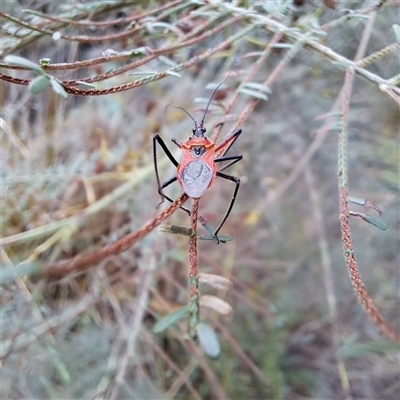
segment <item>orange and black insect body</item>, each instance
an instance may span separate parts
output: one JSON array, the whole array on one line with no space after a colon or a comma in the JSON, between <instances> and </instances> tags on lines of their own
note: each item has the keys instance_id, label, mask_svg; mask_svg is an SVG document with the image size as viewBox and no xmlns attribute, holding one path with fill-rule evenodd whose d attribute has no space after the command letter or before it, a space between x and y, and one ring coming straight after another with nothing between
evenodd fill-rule
<instances>
[{"instance_id":1,"label":"orange and black insect body","mask_svg":"<svg viewBox=\"0 0 400 400\"><path fill-rule=\"evenodd\" d=\"M225 138L222 142L217 145L205 136L206 130L204 126L204 119L212 99L219 86L214 91L208 104L201 122L196 122L193 118L183 107L178 107L185 111L193 120L195 125L192 130L193 134L187 141L181 142L173 137L172 140L182 151L182 158L179 164L169 150L161 137L157 133L153 137L153 152L155 169L158 186L158 191L162 198L172 202L172 199L163 193L163 189L177 180L180 184L187 195L193 198L199 198L203 196L205 192L212 184L217 176L235 182L236 186L228 209L222 221L214 233L214 236L218 242L217 234L227 219L233 207L240 185L240 179L236 177L220 172L231 166L242 159L242 155L225 156L225 154L241 133L241 129L236 130ZM160 182L157 164L156 149L156 142L158 142L165 153L171 161L177 168L176 175L171 177L161 184ZM216 164L223 161L232 161L217 172ZM229 145L223 156L215 158L215 154ZM186 208L182 207L182 209L190 214L190 211Z\"/></svg>"}]
</instances>

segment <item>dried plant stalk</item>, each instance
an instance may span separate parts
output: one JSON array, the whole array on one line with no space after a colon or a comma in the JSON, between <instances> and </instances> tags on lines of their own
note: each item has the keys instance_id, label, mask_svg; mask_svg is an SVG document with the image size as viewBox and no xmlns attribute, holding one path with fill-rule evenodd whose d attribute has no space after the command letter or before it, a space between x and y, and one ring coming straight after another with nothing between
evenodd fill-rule
<instances>
[{"instance_id":1,"label":"dried plant stalk","mask_svg":"<svg viewBox=\"0 0 400 400\"><path fill-rule=\"evenodd\" d=\"M153 230L183 205L188 198L188 197L185 193L180 196L168 207L160 212L151 220L134 232L126 235L122 238L113 243L108 245L101 249L94 251L83 256L80 256L57 263L47 264L41 273L50 277L58 277L74 271L81 271L87 269L95 264L99 263L109 257L114 256L126 250Z\"/></svg>"},{"instance_id":2,"label":"dried plant stalk","mask_svg":"<svg viewBox=\"0 0 400 400\"><path fill-rule=\"evenodd\" d=\"M189 303L189 334L193 339L196 335L195 330L199 320L199 292L198 281L197 258L197 237L196 233L199 204L199 199L193 199L190 218L190 228L194 234L189 239L188 257L189 259L189 272L188 276L189 284L189 294L190 298Z\"/></svg>"},{"instance_id":3,"label":"dried plant stalk","mask_svg":"<svg viewBox=\"0 0 400 400\"><path fill-rule=\"evenodd\" d=\"M345 83L342 92L342 104L341 127L339 134L339 141L338 146L339 150L338 163L339 208L339 212L342 240L343 252L353 289L361 306L374 326L385 336L390 340L400 343L400 334L394 331L380 314L367 292L361 279L353 247L349 222L348 195L347 149L347 118L355 72L352 68L346 71Z\"/></svg>"}]
</instances>

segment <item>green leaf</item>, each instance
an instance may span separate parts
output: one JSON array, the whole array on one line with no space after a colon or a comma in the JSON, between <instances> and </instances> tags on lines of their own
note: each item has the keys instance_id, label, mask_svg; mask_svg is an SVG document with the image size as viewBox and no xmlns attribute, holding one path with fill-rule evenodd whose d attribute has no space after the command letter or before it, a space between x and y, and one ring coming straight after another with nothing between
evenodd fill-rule
<instances>
[{"instance_id":1,"label":"green leaf","mask_svg":"<svg viewBox=\"0 0 400 400\"><path fill-rule=\"evenodd\" d=\"M243 87L247 88L261 91L267 94L271 94L272 92L272 90L268 87L262 84L254 82L248 82L244 84Z\"/></svg>"},{"instance_id":2,"label":"green leaf","mask_svg":"<svg viewBox=\"0 0 400 400\"><path fill-rule=\"evenodd\" d=\"M293 46L293 44L285 43L277 43L275 44L270 47L277 48L292 48Z\"/></svg>"},{"instance_id":3,"label":"green leaf","mask_svg":"<svg viewBox=\"0 0 400 400\"><path fill-rule=\"evenodd\" d=\"M180 319L184 317L185 315L189 313L189 309L188 305L183 307L179 308L163 317L154 325L153 329L153 333L156 334L160 333Z\"/></svg>"},{"instance_id":4,"label":"green leaf","mask_svg":"<svg viewBox=\"0 0 400 400\"><path fill-rule=\"evenodd\" d=\"M204 240L215 240L214 235L215 229L209 222L204 219L200 219L201 224L204 228L209 234L210 235L201 235L200 234L199 239ZM218 234L217 236L219 241L223 243L224 243L228 241L232 241L235 239L232 237Z\"/></svg>"},{"instance_id":5,"label":"green leaf","mask_svg":"<svg viewBox=\"0 0 400 400\"><path fill-rule=\"evenodd\" d=\"M217 234L219 235L217 235L218 240L222 243L225 243L230 241L234 241L234 238L230 236ZM203 240L212 241L216 240L214 236L211 234L207 235L199 235L198 238L199 240Z\"/></svg>"},{"instance_id":6,"label":"green leaf","mask_svg":"<svg viewBox=\"0 0 400 400\"><path fill-rule=\"evenodd\" d=\"M45 90L49 87L50 81L49 77L45 75L42 75L35 78L35 79L31 81L28 87L28 89L31 93L36 94L41 92Z\"/></svg>"},{"instance_id":7,"label":"green leaf","mask_svg":"<svg viewBox=\"0 0 400 400\"><path fill-rule=\"evenodd\" d=\"M76 85L84 88L94 88L92 89L96 88L96 85L94 84L89 83L81 81L76 81Z\"/></svg>"},{"instance_id":8,"label":"green leaf","mask_svg":"<svg viewBox=\"0 0 400 400\"><path fill-rule=\"evenodd\" d=\"M21 57L12 55L9 55L4 58L4 60L6 63L23 67L33 70L41 74L45 73L44 72L42 68L38 65L29 60L26 59Z\"/></svg>"},{"instance_id":9,"label":"green leaf","mask_svg":"<svg viewBox=\"0 0 400 400\"><path fill-rule=\"evenodd\" d=\"M202 347L207 355L212 358L216 358L220 355L220 351L221 351L217 336L210 326L204 323L199 323L196 328L197 336Z\"/></svg>"},{"instance_id":10,"label":"green leaf","mask_svg":"<svg viewBox=\"0 0 400 400\"><path fill-rule=\"evenodd\" d=\"M360 218L366 222L370 223L371 224L384 231L388 230L387 229L387 226L381 219L362 213L351 211L349 213L351 216Z\"/></svg>"},{"instance_id":11,"label":"green leaf","mask_svg":"<svg viewBox=\"0 0 400 400\"><path fill-rule=\"evenodd\" d=\"M350 196L348 196L347 199L347 201L352 203L355 204L359 205L364 206L366 202L366 200L361 198Z\"/></svg>"},{"instance_id":12,"label":"green leaf","mask_svg":"<svg viewBox=\"0 0 400 400\"><path fill-rule=\"evenodd\" d=\"M174 71L172 71L168 70L164 72L168 75L175 76L180 78L181 76L180 74Z\"/></svg>"},{"instance_id":13,"label":"green leaf","mask_svg":"<svg viewBox=\"0 0 400 400\"><path fill-rule=\"evenodd\" d=\"M243 94L247 94L247 95L267 101L268 100L268 96L266 94L252 90L244 88L240 88L239 91L239 93Z\"/></svg>"},{"instance_id":14,"label":"green leaf","mask_svg":"<svg viewBox=\"0 0 400 400\"><path fill-rule=\"evenodd\" d=\"M396 24L395 24L393 25L392 26L392 27L395 33L396 41L399 42L400 42L400 26Z\"/></svg>"},{"instance_id":15,"label":"green leaf","mask_svg":"<svg viewBox=\"0 0 400 400\"><path fill-rule=\"evenodd\" d=\"M170 59L164 56L160 55L158 58L159 60L165 64L170 67L176 67L178 64Z\"/></svg>"},{"instance_id":16,"label":"green leaf","mask_svg":"<svg viewBox=\"0 0 400 400\"><path fill-rule=\"evenodd\" d=\"M50 58L43 58L39 60L40 64L45 66L49 64L51 60Z\"/></svg>"},{"instance_id":17,"label":"green leaf","mask_svg":"<svg viewBox=\"0 0 400 400\"><path fill-rule=\"evenodd\" d=\"M388 230L387 229L387 225L380 219L369 215L363 214L361 218L365 221L371 224L384 231Z\"/></svg>"},{"instance_id":18,"label":"green leaf","mask_svg":"<svg viewBox=\"0 0 400 400\"><path fill-rule=\"evenodd\" d=\"M64 88L58 81L58 80L52 77L50 80L50 85L51 83L52 88L60 97L67 98L68 96L68 95Z\"/></svg>"}]
</instances>

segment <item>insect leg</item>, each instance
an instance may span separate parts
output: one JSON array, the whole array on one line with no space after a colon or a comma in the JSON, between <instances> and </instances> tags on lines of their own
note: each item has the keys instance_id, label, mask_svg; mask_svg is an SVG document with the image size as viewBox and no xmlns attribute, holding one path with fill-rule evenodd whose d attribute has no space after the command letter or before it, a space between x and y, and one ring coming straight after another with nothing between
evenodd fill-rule
<instances>
[{"instance_id":1,"label":"insect leg","mask_svg":"<svg viewBox=\"0 0 400 400\"><path fill-rule=\"evenodd\" d=\"M162 138L157 133L153 135L153 158L156 176L158 186L158 190L161 196L163 202L164 196L160 193L161 187L158 169L157 160L157 150L156 152L157 145L157 141L167 156L174 165L176 168L179 164L178 163L172 154L169 150Z\"/></svg>"},{"instance_id":2,"label":"insect leg","mask_svg":"<svg viewBox=\"0 0 400 400\"><path fill-rule=\"evenodd\" d=\"M241 160L242 160L243 156L240 154L241 155L224 156L218 157L214 159L214 162L221 162L226 161L233 160L232 162L225 166L221 169L218 171L220 172L228 168L236 163Z\"/></svg>"},{"instance_id":3,"label":"insect leg","mask_svg":"<svg viewBox=\"0 0 400 400\"><path fill-rule=\"evenodd\" d=\"M158 193L159 193L163 200L158 204L158 206L163 202L164 198L172 203L173 201L171 198L164 194L162 190L177 180L177 178L176 176L172 176L161 184L158 189ZM181 206L180 208L189 214L190 217L190 210L185 207Z\"/></svg>"},{"instance_id":4,"label":"insect leg","mask_svg":"<svg viewBox=\"0 0 400 400\"><path fill-rule=\"evenodd\" d=\"M223 155L225 155L233 144L234 144L237 139L242 132L242 129L237 129L229 135L221 142L215 147L215 151L216 153L220 150L224 148L228 143L230 143L227 149L225 151L224 149Z\"/></svg>"},{"instance_id":5,"label":"insect leg","mask_svg":"<svg viewBox=\"0 0 400 400\"><path fill-rule=\"evenodd\" d=\"M232 181L236 183L236 186L234 192L232 196L231 202L225 215L222 221L214 233L214 234L215 239L216 237L218 244L219 242L217 235L220 230L227 219L232 209L235 202L236 198L240 185L240 179L236 177L218 172L217 171L216 175L224 179Z\"/></svg>"}]
</instances>

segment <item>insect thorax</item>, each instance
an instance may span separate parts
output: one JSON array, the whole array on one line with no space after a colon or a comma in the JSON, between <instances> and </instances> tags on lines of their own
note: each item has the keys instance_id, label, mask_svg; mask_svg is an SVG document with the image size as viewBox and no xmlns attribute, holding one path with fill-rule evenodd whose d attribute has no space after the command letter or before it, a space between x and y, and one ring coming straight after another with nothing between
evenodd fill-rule
<instances>
[{"instance_id":1,"label":"insect thorax","mask_svg":"<svg viewBox=\"0 0 400 400\"><path fill-rule=\"evenodd\" d=\"M191 147L190 152L193 156L198 157L202 156L206 151L206 148L204 146L200 145L196 145Z\"/></svg>"},{"instance_id":2,"label":"insect thorax","mask_svg":"<svg viewBox=\"0 0 400 400\"><path fill-rule=\"evenodd\" d=\"M193 198L198 198L202 196L208 187L213 177L213 171L207 164L200 160L196 159L188 163L182 170L180 174L180 178L183 188L187 195Z\"/></svg>"}]
</instances>

